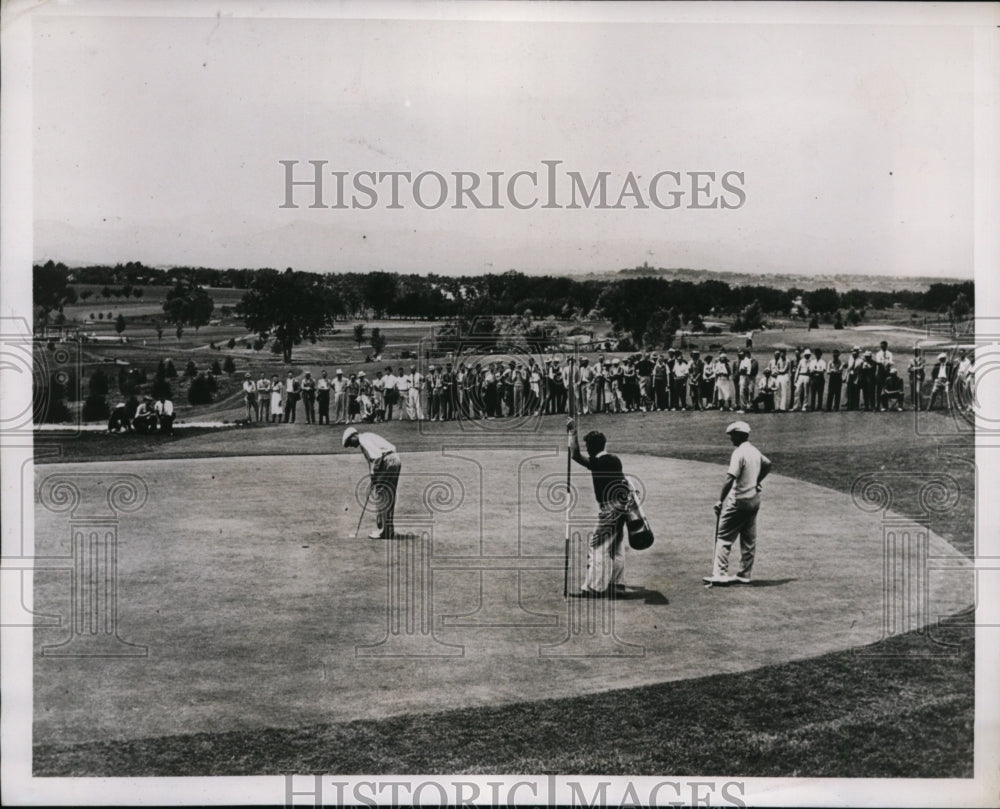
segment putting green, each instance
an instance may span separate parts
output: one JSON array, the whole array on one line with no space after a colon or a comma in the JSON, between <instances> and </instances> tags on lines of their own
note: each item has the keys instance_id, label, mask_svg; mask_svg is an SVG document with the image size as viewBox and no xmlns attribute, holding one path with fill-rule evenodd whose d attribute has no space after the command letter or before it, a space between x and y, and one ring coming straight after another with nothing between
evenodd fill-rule
<instances>
[{"instance_id":1,"label":"putting green","mask_svg":"<svg viewBox=\"0 0 1000 809\"><path fill-rule=\"evenodd\" d=\"M563 599L566 450L555 443L549 448L471 448L404 454L396 525L408 538L394 542L368 540L375 519L369 512L355 540L367 468L359 454L230 458L49 465L35 469L43 504L36 507L35 556L72 559L71 529L88 530L84 518L107 508L107 488L120 475L139 475L149 490L145 506L118 514L117 603L98 603L108 616L116 611L118 637L147 648L141 657L48 656L73 631L90 632L87 586L72 591L70 570L40 570L35 573L34 610L63 617L62 626L35 628L34 743L108 740L261 727L285 727L579 694L748 669L865 644L933 622L972 603L974 579L970 563L943 540L904 518L862 509L849 496L775 474L766 481L759 521L755 586L705 589L700 578L710 572L715 501L725 473L724 466L648 456L622 456L626 471L637 480L657 540L651 550L627 552L627 598L615 602ZM579 487L568 518L575 537L571 587L579 583L586 532L597 514L588 473L574 465L574 488ZM80 490L78 511L49 511L45 492L63 478ZM90 579L105 575L99 559Z\"/></svg>"}]
</instances>

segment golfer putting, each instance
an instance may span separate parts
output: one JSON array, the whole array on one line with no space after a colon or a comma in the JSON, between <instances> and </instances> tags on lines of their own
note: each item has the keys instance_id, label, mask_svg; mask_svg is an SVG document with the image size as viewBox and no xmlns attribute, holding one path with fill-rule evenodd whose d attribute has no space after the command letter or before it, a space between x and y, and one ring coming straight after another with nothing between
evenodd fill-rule
<instances>
[{"instance_id":1,"label":"golfer putting","mask_svg":"<svg viewBox=\"0 0 1000 809\"><path fill-rule=\"evenodd\" d=\"M369 464L371 481L366 506L369 500L374 500L377 515L376 519L378 530L369 534L369 539L397 539L394 529L394 510L401 462L394 445L375 433L359 433L355 427L348 427L343 434L342 443L345 448L359 447Z\"/></svg>"},{"instance_id":2,"label":"golfer putting","mask_svg":"<svg viewBox=\"0 0 1000 809\"><path fill-rule=\"evenodd\" d=\"M717 516L712 575L702 578L708 587L732 584L750 585L756 546L756 519L760 506L761 484L771 470L771 461L749 442L750 427L746 422L738 421L730 424L725 430L734 447L726 477L718 501L713 508ZM735 576L728 576L729 555L733 544L738 538L740 542L741 558L739 570Z\"/></svg>"}]
</instances>

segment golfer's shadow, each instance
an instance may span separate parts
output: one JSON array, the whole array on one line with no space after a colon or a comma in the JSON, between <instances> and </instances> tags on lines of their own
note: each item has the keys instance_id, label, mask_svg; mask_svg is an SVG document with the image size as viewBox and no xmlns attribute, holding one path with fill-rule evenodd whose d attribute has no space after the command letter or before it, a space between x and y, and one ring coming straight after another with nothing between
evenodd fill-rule
<instances>
[{"instance_id":1,"label":"golfer's shadow","mask_svg":"<svg viewBox=\"0 0 1000 809\"><path fill-rule=\"evenodd\" d=\"M640 600L649 605L669 605L669 600L665 595L658 591L649 589L639 586L629 586L627 589L616 594L615 600L620 601Z\"/></svg>"}]
</instances>

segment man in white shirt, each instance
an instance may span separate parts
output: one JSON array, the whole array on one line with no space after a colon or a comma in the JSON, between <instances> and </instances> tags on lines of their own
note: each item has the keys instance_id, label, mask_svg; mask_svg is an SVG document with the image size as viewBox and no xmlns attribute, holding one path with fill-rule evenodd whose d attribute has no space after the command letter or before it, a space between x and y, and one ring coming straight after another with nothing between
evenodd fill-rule
<instances>
[{"instance_id":1,"label":"man in white shirt","mask_svg":"<svg viewBox=\"0 0 1000 809\"><path fill-rule=\"evenodd\" d=\"M812 361L812 355L810 349L805 349L797 364L795 372L795 386L794 399L792 407L792 411L800 409L804 412L808 410L810 387L810 373Z\"/></svg>"},{"instance_id":2,"label":"man in white shirt","mask_svg":"<svg viewBox=\"0 0 1000 809\"><path fill-rule=\"evenodd\" d=\"M402 420L405 413L412 421L413 417L412 406L410 402L410 391L413 386L413 378L412 373L407 375L403 367L399 367L396 377L396 384L399 397L399 420Z\"/></svg>"},{"instance_id":3,"label":"man in white shirt","mask_svg":"<svg viewBox=\"0 0 1000 809\"><path fill-rule=\"evenodd\" d=\"M345 423L348 419L346 394L349 381L343 376L343 370L338 368L333 379L330 381L330 387L333 393L333 408L335 423L338 424Z\"/></svg>"},{"instance_id":4,"label":"man in white shirt","mask_svg":"<svg viewBox=\"0 0 1000 809\"><path fill-rule=\"evenodd\" d=\"M726 430L734 447L726 477L718 501L713 508L718 518L715 541L715 555L712 575L702 579L707 585L750 584L756 549L756 517L760 507L761 484L771 470L771 461L749 442L750 427L746 422L738 421L730 424ZM741 548L741 559L739 571L735 577L728 576L728 559L733 544L738 538Z\"/></svg>"},{"instance_id":5,"label":"man in white shirt","mask_svg":"<svg viewBox=\"0 0 1000 809\"><path fill-rule=\"evenodd\" d=\"M875 382L876 386L875 399L877 408L881 402L884 385L889 369L893 364L894 357L892 352L888 349L888 345L886 341L881 341L879 350L875 352L874 359L876 370Z\"/></svg>"},{"instance_id":6,"label":"man in white shirt","mask_svg":"<svg viewBox=\"0 0 1000 809\"><path fill-rule=\"evenodd\" d=\"M394 512L401 462L394 445L375 433L359 433L355 427L348 427L343 434L342 443L345 448L359 447L369 464L371 481L369 493L369 498L373 500L376 510L378 531L368 534L371 539L394 539L398 538L394 531Z\"/></svg>"},{"instance_id":7,"label":"man in white shirt","mask_svg":"<svg viewBox=\"0 0 1000 809\"><path fill-rule=\"evenodd\" d=\"M154 406L154 411L159 422L159 426L161 431L169 435L173 435L174 411L173 405L171 400L161 396L156 402Z\"/></svg>"},{"instance_id":8,"label":"man in white shirt","mask_svg":"<svg viewBox=\"0 0 1000 809\"><path fill-rule=\"evenodd\" d=\"M394 373L391 366L386 366L382 379L384 384L385 415L384 420L391 423L395 407L399 403L398 378Z\"/></svg>"},{"instance_id":9,"label":"man in white shirt","mask_svg":"<svg viewBox=\"0 0 1000 809\"><path fill-rule=\"evenodd\" d=\"M319 379L316 380L316 391L318 415L317 423L329 425L330 421L329 415L330 409L330 381L326 370L323 370Z\"/></svg>"},{"instance_id":10,"label":"man in white shirt","mask_svg":"<svg viewBox=\"0 0 1000 809\"><path fill-rule=\"evenodd\" d=\"M817 348L813 359L809 366L810 382L810 410L823 412L823 400L825 385L827 366L827 362L822 357L822 350Z\"/></svg>"},{"instance_id":11,"label":"man in white shirt","mask_svg":"<svg viewBox=\"0 0 1000 809\"><path fill-rule=\"evenodd\" d=\"M959 410L971 412L974 395L974 372L972 358L967 353L965 349L960 349L958 366L955 370L954 393L957 404Z\"/></svg>"},{"instance_id":12,"label":"man in white shirt","mask_svg":"<svg viewBox=\"0 0 1000 809\"><path fill-rule=\"evenodd\" d=\"M414 417L419 421L424 420L424 414L421 401L421 396L424 385L424 376L417 370L416 366L411 366L408 376L410 380L410 384L408 396L407 411L408 418L412 421Z\"/></svg>"},{"instance_id":13,"label":"man in white shirt","mask_svg":"<svg viewBox=\"0 0 1000 809\"><path fill-rule=\"evenodd\" d=\"M246 409L246 418L247 422L252 422L256 420L258 416L258 398L256 385L252 378L250 373L245 373L244 383L243 384L244 398Z\"/></svg>"}]
</instances>

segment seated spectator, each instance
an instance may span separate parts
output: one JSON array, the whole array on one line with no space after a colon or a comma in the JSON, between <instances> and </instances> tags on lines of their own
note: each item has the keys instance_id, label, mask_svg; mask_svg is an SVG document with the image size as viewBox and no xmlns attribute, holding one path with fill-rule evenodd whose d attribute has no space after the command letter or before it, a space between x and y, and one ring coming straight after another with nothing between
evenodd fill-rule
<instances>
[{"instance_id":1,"label":"seated spectator","mask_svg":"<svg viewBox=\"0 0 1000 809\"><path fill-rule=\"evenodd\" d=\"M765 368L763 372L763 379L758 387L755 397L752 404L752 409L756 412L762 411L769 413L773 412L775 407L775 400L778 389L778 385L777 381L773 376L769 368Z\"/></svg>"},{"instance_id":2,"label":"seated spectator","mask_svg":"<svg viewBox=\"0 0 1000 809\"><path fill-rule=\"evenodd\" d=\"M157 422L157 417L153 409L153 400L151 396L145 396L139 404L134 417L132 421L134 430L138 433L150 433L156 430Z\"/></svg>"},{"instance_id":3,"label":"seated spectator","mask_svg":"<svg viewBox=\"0 0 1000 809\"><path fill-rule=\"evenodd\" d=\"M128 417L126 403L120 402L112 409L108 423L108 432L131 431L131 423Z\"/></svg>"},{"instance_id":4,"label":"seated spectator","mask_svg":"<svg viewBox=\"0 0 1000 809\"><path fill-rule=\"evenodd\" d=\"M895 366L890 366L883 385L881 408L883 411L894 408L901 412L903 409L903 392L904 388L902 379L899 375Z\"/></svg>"}]
</instances>

